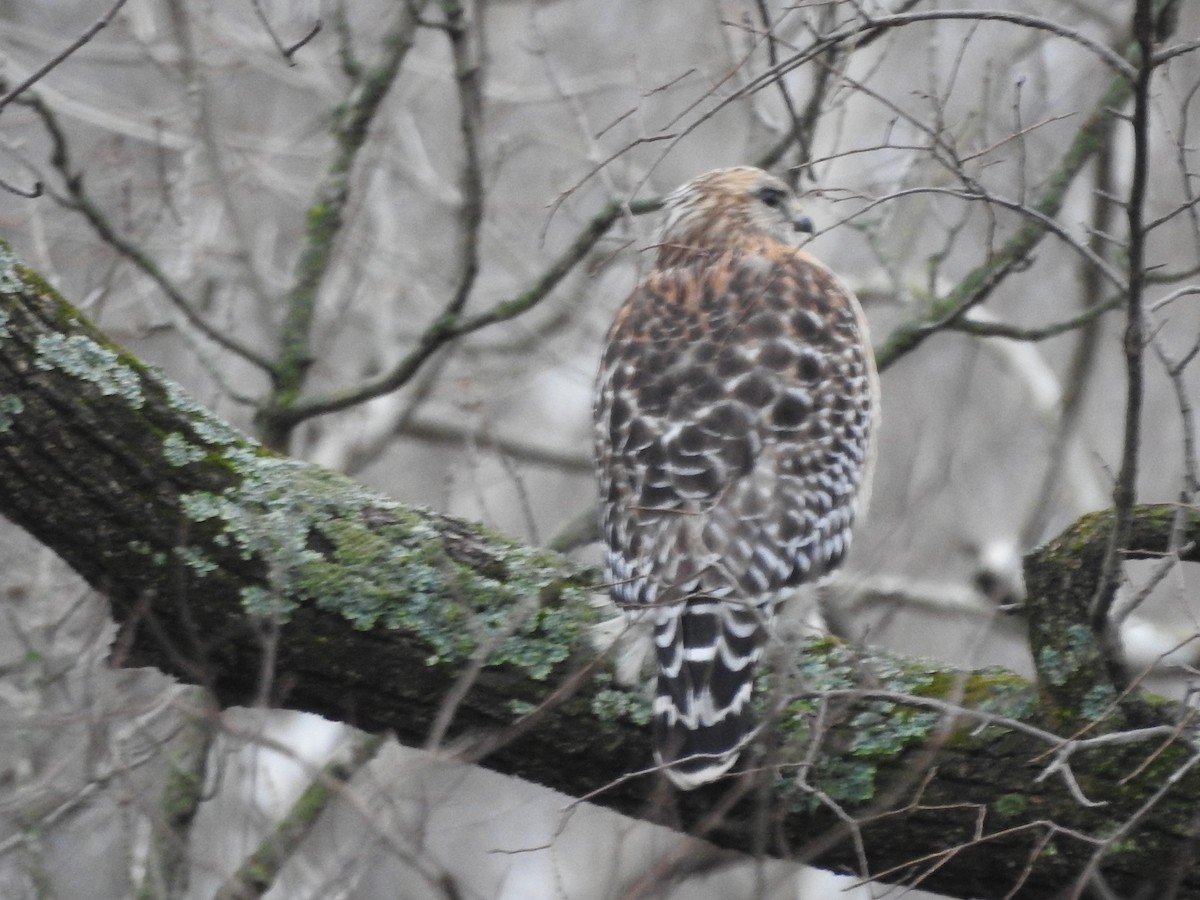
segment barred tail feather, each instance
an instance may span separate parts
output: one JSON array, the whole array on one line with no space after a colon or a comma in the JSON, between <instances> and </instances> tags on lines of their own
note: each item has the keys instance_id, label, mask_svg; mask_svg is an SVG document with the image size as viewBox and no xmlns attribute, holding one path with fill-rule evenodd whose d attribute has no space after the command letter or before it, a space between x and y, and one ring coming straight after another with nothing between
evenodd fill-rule
<instances>
[{"instance_id":1,"label":"barred tail feather","mask_svg":"<svg viewBox=\"0 0 1200 900\"><path fill-rule=\"evenodd\" d=\"M677 787L687 790L718 778L732 767L751 732L750 702L755 665L762 655L767 635L768 615L754 606L725 599L696 597L664 610L654 630L659 667L655 704L655 756Z\"/></svg>"}]
</instances>

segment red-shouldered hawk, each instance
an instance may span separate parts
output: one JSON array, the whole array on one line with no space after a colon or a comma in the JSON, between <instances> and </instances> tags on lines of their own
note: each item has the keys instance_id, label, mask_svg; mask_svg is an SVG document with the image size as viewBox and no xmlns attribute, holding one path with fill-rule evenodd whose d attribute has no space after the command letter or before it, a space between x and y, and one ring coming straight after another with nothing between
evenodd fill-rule
<instances>
[{"instance_id":1,"label":"red-shouldered hawk","mask_svg":"<svg viewBox=\"0 0 1200 900\"><path fill-rule=\"evenodd\" d=\"M856 508L866 503L878 417L878 380L862 311L855 297L825 266L787 241L791 233L813 230L786 184L760 169L742 167L708 171L668 196L655 265L620 308L609 333L599 375L594 413L604 538L612 596L632 615L652 619L658 663L655 717L656 756L675 784L687 790L729 770L751 733L750 700L756 663L763 653L776 605L785 590L818 579L839 565L848 550Z\"/></svg>"}]
</instances>

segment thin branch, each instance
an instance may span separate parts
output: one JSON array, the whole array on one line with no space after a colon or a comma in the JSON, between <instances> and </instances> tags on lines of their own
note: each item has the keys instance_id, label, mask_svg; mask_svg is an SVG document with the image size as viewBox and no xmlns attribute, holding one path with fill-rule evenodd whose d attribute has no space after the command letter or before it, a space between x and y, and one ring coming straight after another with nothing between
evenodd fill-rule
<instances>
[{"instance_id":1,"label":"thin branch","mask_svg":"<svg viewBox=\"0 0 1200 900\"><path fill-rule=\"evenodd\" d=\"M1200 78L1196 78L1190 87L1179 100L1178 125L1174 137L1177 170L1179 175L1179 186L1183 196L1187 198L1186 207L1191 228L1192 247L1200 247L1200 214L1197 209L1194 181L1189 164L1189 158L1193 150L1186 136L1192 132L1191 117L1191 108L1196 97L1200 90Z\"/></svg>"},{"instance_id":2,"label":"thin branch","mask_svg":"<svg viewBox=\"0 0 1200 900\"><path fill-rule=\"evenodd\" d=\"M1072 436L1076 431L1096 361L1101 332L1099 318L1121 304L1122 297L1119 293L1105 302L1096 301L1101 295L1100 272L1091 265L1081 265L1079 275L1081 303L1086 309L1074 319L1082 320L1079 335L1073 350L1061 400L1059 418L1035 503L1021 531L1022 546L1031 547L1041 538L1059 499L1059 490ZM1103 236L1109 232L1118 205L1112 200L1113 119L1108 119L1109 127L1098 136L1102 142L1095 161L1093 178L1094 186L1089 247L1096 256L1103 259L1110 246Z\"/></svg>"},{"instance_id":3,"label":"thin branch","mask_svg":"<svg viewBox=\"0 0 1200 900\"><path fill-rule=\"evenodd\" d=\"M185 896L192 862L189 852L189 843L195 818L205 800L205 777L209 751L216 733L217 708L204 688L190 686L181 689L171 706L183 707L185 711L176 746L164 755L168 763L167 777L159 798L157 814L151 820L151 856L137 898L162 897L174 900Z\"/></svg>"},{"instance_id":4,"label":"thin branch","mask_svg":"<svg viewBox=\"0 0 1200 900\"><path fill-rule=\"evenodd\" d=\"M1123 819L1120 823L1105 840L1099 843L1083 872L1078 877L1074 891L1068 896L1073 899L1082 896L1083 891L1090 883L1093 877L1098 877L1101 864L1112 847L1134 831L1138 825L1175 787L1188 773L1200 763L1200 753L1194 753L1184 763L1168 775L1153 793L1130 815ZM1139 8L1143 2L1148 0L1139 0Z\"/></svg>"},{"instance_id":5,"label":"thin branch","mask_svg":"<svg viewBox=\"0 0 1200 900\"><path fill-rule=\"evenodd\" d=\"M0 111L48 73L63 62L108 25L116 14L124 5L127 0L116 0L112 7L78 38L36 70L27 78L0 98Z\"/></svg>"},{"instance_id":6,"label":"thin branch","mask_svg":"<svg viewBox=\"0 0 1200 900\"><path fill-rule=\"evenodd\" d=\"M1074 138L1048 181L1032 211L1038 216L1027 219L996 253L961 279L955 288L935 303L924 318L896 328L876 350L877 363L881 371L918 346L928 337L959 319L969 308L985 299L1010 272L1022 265L1047 232L1046 225L1058 212L1072 183L1088 161L1100 150L1112 110L1122 107L1133 91L1126 77L1120 76L1113 79Z\"/></svg>"},{"instance_id":7,"label":"thin branch","mask_svg":"<svg viewBox=\"0 0 1200 900\"><path fill-rule=\"evenodd\" d=\"M174 38L180 50L179 68L184 80L185 107L194 132L204 150L199 156L211 171L211 181L227 221L231 238L232 255L240 265L252 294L263 309L273 308L277 301L275 293L267 288L258 265L259 261L250 249L254 246L253 236L243 214L243 206L235 188L239 180L231 174L225 162L226 154L220 138L220 127L214 114L210 82L203 74L203 61L196 48L192 18L195 14L194 5L184 0L167 0L165 6L169 14Z\"/></svg>"},{"instance_id":8,"label":"thin branch","mask_svg":"<svg viewBox=\"0 0 1200 900\"><path fill-rule=\"evenodd\" d=\"M319 818L335 799L353 799L349 783L362 769L375 759L384 743L383 736L361 734L356 736L346 759L332 761L313 773L313 781L300 795L282 819L266 836L263 841L214 894L214 900L250 900L263 896L275 885L281 870L291 861ZM255 743L284 754L291 759L297 759L290 748L256 734L249 738ZM402 847L402 857L411 862L416 855ZM388 829L378 825L381 834L390 833ZM431 873L423 872L434 883Z\"/></svg>"},{"instance_id":9,"label":"thin branch","mask_svg":"<svg viewBox=\"0 0 1200 900\"><path fill-rule=\"evenodd\" d=\"M26 199L35 199L43 195L44 189L41 181L35 181L32 188L28 189L23 189L15 186L0 178L0 190L7 192Z\"/></svg>"},{"instance_id":10,"label":"thin branch","mask_svg":"<svg viewBox=\"0 0 1200 900\"><path fill-rule=\"evenodd\" d=\"M1115 295L1103 302L1090 307L1085 311L1062 321L1043 326L1023 327L1001 322L978 319L969 314L946 324L946 329L980 337L995 337L1027 342L1039 342L1092 324L1108 313L1120 307L1125 299L1122 295Z\"/></svg>"},{"instance_id":11,"label":"thin branch","mask_svg":"<svg viewBox=\"0 0 1200 900\"><path fill-rule=\"evenodd\" d=\"M1084 32L1042 17L1004 10L935 10L899 13L880 16L870 16L860 9L862 20L824 37L822 43L850 41L861 33L904 27L916 23L942 21L997 22L1050 33L1078 44L1091 52L1117 73L1131 80L1137 72L1130 62L1106 45L1090 37ZM800 63L794 58L784 64L789 70Z\"/></svg>"},{"instance_id":12,"label":"thin branch","mask_svg":"<svg viewBox=\"0 0 1200 900\"><path fill-rule=\"evenodd\" d=\"M1121 274L1090 247L1074 239L1066 228L1053 219L1053 212L1044 212L1041 205L1034 207L982 189L977 185L966 189L929 186L922 186L902 189L871 199L867 206L834 224L839 225L852 220L867 211L886 202L910 196L929 194L951 196L971 202L979 202L1011 211L1027 219L1044 233L1050 233L1060 238L1067 247L1080 256L1117 289L1125 292L1127 285Z\"/></svg>"},{"instance_id":13,"label":"thin branch","mask_svg":"<svg viewBox=\"0 0 1200 900\"><path fill-rule=\"evenodd\" d=\"M1190 350L1178 361L1170 358L1157 332L1151 337L1151 342L1171 381L1180 415L1182 430L1183 477L1179 495L1179 504L1173 518L1172 533L1167 552L1155 567L1147 581L1135 594L1113 604L1110 614L1114 629L1119 629L1130 615L1149 597L1153 590L1181 561L1181 557L1194 550L1193 542L1184 542L1184 531L1186 524L1186 512L1200 488L1200 469L1197 462L1194 431L1194 414L1183 375L1186 368L1200 353L1200 339L1194 342Z\"/></svg>"},{"instance_id":14,"label":"thin branch","mask_svg":"<svg viewBox=\"0 0 1200 900\"><path fill-rule=\"evenodd\" d=\"M339 0L334 10L334 26L338 41L338 58L342 73L352 82L356 83L361 80L363 72L362 67L354 51L353 38L345 8L345 0Z\"/></svg>"},{"instance_id":15,"label":"thin branch","mask_svg":"<svg viewBox=\"0 0 1200 900\"><path fill-rule=\"evenodd\" d=\"M470 47L471 37L466 24L464 7L455 0L445 0L443 7L447 20L445 30L451 46L459 101L459 126L464 155L460 180L462 200L457 231L459 238L458 264L459 282L444 314L455 316L462 312L479 273L479 241L484 209L484 192L479 143L479 135L483 114L483 98L480 63L474 58ZM478 34L475 39L480 46L484 43L484 35Z\"/></svg>"},{"instance_id":16,"label":"thin branch","mask_svg":"<svg viewBox=\"0 0 1200 900\"><path fill-rule=\"evenodd\" d=\"M278 410L276 415L291 428L306 419L348 408L368 399L393 391L405 385L434 353L451 341L494 324L512 319L532 309L544 300L557 285L586 255L628 211L637 216L661 208L661 200L650 199L633 203L613 202L590 221L576 238L526 291L473 316L439 316L422 333L415 346L393 368L376 379L320 397L299 399L285 410Z\"/></svg>"},{"instance_id":17,"label":"thin branch","mask_svg":"<svg viewBox=\"0 0 1200 900\"><path fill-rule=\"evenodd\" d=\"M251 0L251 4L257 17L260 21L277 50L290 66L296 65L293 57L297 51L309 43L321 30L323 26L321 20L317 19L311 28L301 39L289 46L284 45L274 30L261 6L260 0Z\"/></svg>"},{"instance_id":18,"label":"thin branch","mask_svg":"<svg viewBox=\"0 0 1200 900\"><path fill-rule=\"evenodd\" d=\"M1190 504L1200 489L1200 464L1197 460L1194 411L1187 392L1187 388L1183 374L1185 369L1200 353L1200 339L1194 342L1190 350L1179 360L1172 360L1167 354L1160 341L1156 337L1154 344L1157 353L1166 368L1174 389L1182 427L1182 453L1184 465L1184 477L1180 498L1181 504Z\"/></svg>"},{"instance_id":19,"label":"thin branch","mask_svg":"<svg viewBox=\"0 0 1200 900\"><path fill-rule=\"evenodd\" d=\"M812 128L815 123L815 117L807 117L798 113L784 77L780 77L776 82L780 96L788 116L790 124L788 143L779 142L782 148L794 143L799 149L802 159L811 157L811 146ZM765 37L768 61L771 70L777 69L779 62L778 46L780 41L775 32L776 24L772 22L766 0L755 0ZM814 101L818 102L822 94L820 86L827 81L828 76L823 68L818 68L818 82L805 113L809 111Z\"/></svg>"},{"instance_id":20,"label":"thin branch","mask_svg":"<svg viewBox=\"0 0 1200 900\"><path fill-rule=\"evenodd\" d=\"M207 321L149 255L131 241L120 235L84 187L84 175L73 170L66 137L53 111L37 96L21 98L18 102L34 111L39 117L50 136L53 148L50 162L63 178L67 192L66 197L50 189L50 196L62 205L81 214L100 238L149 277L191 325L210 340L267 373L272 371L272 363L248 345L221 331Z\"/></svg>"},{"instance_id":21,"label":"thin branch","mask_svg":"<svg viewBox=\"0 0 1200 900\"><path fill-rule=\"evenodd\" d=\"M278 450L287 446L297 418L288 413L302 390L314 358L311 345L311 332L320 290L334 258L335 245L344 225L355 163L366 141L369 129L385 97L400 72L402 62L415 41L419 25L420 6L401 4L395 21L382 40L387 50L384 60L372 70L364 71L361 81L355 83L351 98L342 106L333 130L337 148L308 213L305 243L297 261L295 282L289 292L286 311L280 331L278 358L274 368L275 381L273 393L257 417L264 444Z\"/></svg>"},{"instance_id":22,"label":"thin branch","mask_svg":"<svg viewBox=\"0 0 1200 900\"><path fill-rule=\"evenodd\" d=\"M1139 64L1133 90L1133 156L1130 191L1126 209L1129 230L1127 256L1129 279L1126 328L1123 342L1127 382L1122 459L1113 493L1114 519L1096 590L1089 613L1093 632L1100 643L1113 684L1122 685L1126 677L1121 665L1120 641L1110 613L1122 575L1121 552L1129 538L1135 501L1143 399L1143 356L1145 344L1143 302L1146 241L1144 222L1150 161L1149 148L1150 85L1154 70L1152 55L1156 36L1152 0L1137 0L1133 18L1133 34L1139 48Z\"/></svg>"},{"instance_id":23,"label":"thin branch","mask_svg":"<svg viewBox=\"0 0 1200 900\"><path fill-rule=\"evenodd\" d=\"M730 93L685 128L675 133L642 138L615 154L619 155L639 143L664 140L671 141L664 154L723 109L765 88L787 73L811 62L834 47L846 44L861 46L868 38L873 40L886 31L914 24L944 20L994 21L1046 31L1080 44L1096 54L1106 64L1118 73L1118 78L1128 86L1136 71L1134 66L1120 54L1083 33L1055 22L1030 15L994 10L954 10L908 13L871 17L859 8L861 20L832 33L818 36L810 45L775 69L758 76L742 87ZM701 98L685 107L666 127L670 127L706 99L730 76L726 75Z\"/></svg>"},{"instance_id":24,"label":"thin branch","mask_svg":"<svg viewBox=\"0 0 1200 900\"><path fill-rule=\"evenodd\" d=\"M1173 59L1195 51L1200 48L1200 40L1191 40L1164 49L1160 51L1153 56L1153 64L1156 66L1163 64Z\"/></svg>"}]
</instances>

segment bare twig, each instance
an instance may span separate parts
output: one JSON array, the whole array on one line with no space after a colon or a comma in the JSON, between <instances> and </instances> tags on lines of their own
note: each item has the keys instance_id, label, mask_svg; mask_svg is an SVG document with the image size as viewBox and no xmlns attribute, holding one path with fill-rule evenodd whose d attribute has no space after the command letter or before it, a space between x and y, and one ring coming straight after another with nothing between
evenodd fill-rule
<instances>
[{"instance_id":1,"label":"bare twig","mask_svg":"<svg viewBox=\"0 0 1200 900\"><path fill-rule=\"evenodd\" d=\"M177 285L169 279L153 258L130 240L121 235L85 189L83 174L75 171L71 162L67 140L54 112L37 96L21 98L18 102L34 111L42 122L51 138L53 148L51 163L63 178L67 192L64 196L51 189L49 195L62 205L81 213L99 237L149 277L190 324L209 339L263 371L270 372L272 368L270 361L246 344L219 330L205 319Z\"/></svg>"},{"instance_id":2,"label":"bare twig","mask_svg":"<svg viewBox=\"0 0 1200 900\"><path fill-rule=\"evenodd\" d=\"M211 87L204 74L202 62L196 48L192 18L195 14L194 4L189 4L184 0L169 0L165 4L176 40L181 52L179 66L186 83L186 105L194 132L204 150L202 160L211 170L211 181L219 198L233 238L234 256L240 263L251 291L264 308L270 308L276 299L274 293L267 289L255 258L250 249L253 245L251 229L247 226L242 204L237 201L235 186L239 180L232 176L226 163L226 154L219 137L219 127L215 120Z\"/></svg>"},{"instance_id":3,"label":"bare twig","mask_svg":"<svg viewBox=\"0 0 1200 900\"><path fill-rule=\"evenodd\" d=\"M811 144L812 128L816 118L807 118L798 112L784 77L780 77L776 83L790 123L790 128L788 132L789 142L785 143L781 141L779 146L784 147L794 143L804 160L811 156ZM765 0L756 0L756 6L765 36L767 55L770 68L774 70L778 68L780 62L778 49L780 42L776 34L776 23L772 22L771 15ZM823 82L827 80L828 76L825 68L819 68L817 78ZM819 102L822 92L818 89L813 92L809 106L815 101Z\"/></svg>"},{"instance_id":4,"label":"bare twig","mask_svg":"<svg viewBox=\"0 0 1200 900\"><path fill-rule=\"evenodd\" d=\"M39 181L35 181L31 189L23 189L15 186L0 178L0 190L28 199L35 199L43 195L44 191L43 184Z\"/></svg>"},{"instance_id":5,"label":"bare twig","mask_svg":"<svg viewBox=\"0 0 1200 900\"><path fill-rule=\"evenodd\" d=\"M986 298L1011 271L1021 265L1047 232L1044 226L1059 210L1074 179L1102 145L1100 137L1108 126L1110 111L1123 105L1133 91L1125 76L1114 78L1068 147L1033 209L1039 219L1029 218L1017 230L987 261L967 274L952 291L939 300L922 320L897 328L876 351L877 361L881 371L902 356L919 346L926 338L959 319L967 309Z\"/></svg>"},{"instance_id":6,"label":"bare twig","mask_svg":"<svg viewBox=\"0 0 1200 900\"><path fill-rule=\"evenodd\" d=\"M953 10L904 13L882 16L870 16L859 6L859 19L833 32L817 36L810 45L774 69L758 76L742 87L724 96L702 115L698 116L684 129L641 138L614 154L614 159L640 143L670 141L662 153L669 153L677 144L726 107L768 87L785 74L820 57L833 47L845 45L861 45L861 41L877 38L881 33L914 24L944 20L979 21L993 21L1045 31L1078 43L1097 55L1103 62L1118 73L1118 80L1127 86L1135 73L1134 65L1116 51L1076 30L1053 21L1030 15L993 10ZM731 77L732 71L699 99L688 105L664 127L670 128L706 100ZM746 60L740 60L731 70L739 68Z\"/></svg>"},{"instance_id":7,"label":"bare twig","mask_svg":"<svg viewBox=\"0 0 1200 900\"><path fill-rule=\"evenodd\" d=\"M1097 358L1100 335L1100 316L1120 305L1123 298L1119 293L1106 301L1100 301L1102 287L1100 273L1096 268L1086 263L1080 266L1080 299L1085 311L1074 318L1079 323L1079 334L1072 355L1060 404L1059 416L1037 498L1022 528L1021 536L1022 546L1031 547L1041 538L1059 499L1064 468L1067 464L1068 449L1078 425ZM1101 144L1095 160L1090 249L1099 258L1104 259L1109 246L1102 236L1108 233L1117 207L1112 198L1113 119L1108 119L1108 126L1096 135Z\"/></svg>"},{"instance_id":8,"label":"bare twig","mask_svg":"<svg viewBox=\"0 0 1200 900\"><path fill-rule=\"evenodd\" d=\"M445 315L456 316L463 310L479 272L479 240L484 208L484 191L479 143L479 134L483 113L482 68L470 47L472 38L467 26L464 6L454 0L447 0L442 5L447 20L445 30L451 46L459 103L459 124L464 156L460 177L462 200L456 232L458 236L458 283L445 311ZM476 34L474 39L480 46L484 41L484 35Z\"/></svg>"},{"instance_id":9,"label":"bare twig","mask_svg":"<svg viewBox=\"0 0 1200 900\"><path fill-rule=\"evenodd\" d=\"M980 337L1003 338L1017 341L1040 342L1090 325L1096 322L1107 313L1119 308L1124 300L1119 294L1090 307L1086 311L1050 325L1023 327L966 315L946 324L946 329Z\"/></svg>"},{"instance_id":10,"label":"bare twig","mask_svg":"<svg viewBox=\"0 0 1200 900\"><path fill-rule=\"evenodd\" d=\"M116 0L112 7L75 40L0 98L0 111L38 81L68 58L108 25L116 14L124 5L127 0Z\"/></svg>"},{"instance_id":11,"label":"bare twig","mask_svg":"<svg viewBox=\"0 0 1200 900\"><path fill-rule=\"evenodd\" d=\"M283 868L294 856L322 813L338 798L354 803L369 822L373 818L348 786L350 781L366 766L375 759L385 739L375 735L357 735L345 760L333 761L313 773L313 781L302 793L282 819L214 895L219 900L249 900L262 896L271 889ZM257 734L247 737L253 742L296 759L290 748ZM398 845L401 857L412 864L421 858L409 848ZM440 875L425 865L417 868L431 883L436 883ZM381 837L391 835L394 830L380 824L375 826Z\"/></svg>"},{"instance_id":12,"label":"bare twig","mask_svg":"<svg viewBox=\"0 0 1200 900\"><path fill-rule=\"evenodd\" d=\"M634 203L614 202L592 218L576 238L526 291L496 304L486 311L470 316L439 316L421 334L415 347L387 372L373 380L320 397L300 398L285 410L277 410L276 415L290 426L306 419L348 408L368 399L393 391L406 384L432 355L452 340L521 315L541 303L557 285L628 210L637 215L656 210L661 206L661 200L653 199Z\"/></svg>"},{"instance_id":13,"label":"bare twig","mask_svg":"<svg viewBox=\"0 0 1200 900\"><path fill-rule=\"evenodd\" d=\"M317 19L306 34L296 42L288 46L284 45L274 30L261 6L260 0L251 0L251 4L256 15L279 53L287 62L290 67L296 64L293 58L296 52L310 42L323 28L321 20Z\"/></svg>"},{"instance_id":14,"label":"bare twig","mask_svg":"<svg viewBox=\"0 0 1200 900\"><path fill-rule=\"evenodd\" d=\"M1141 806L1114 828L1107 838L1100 842L1084 870L1078 877L1072 890L1067 896L1073 900L1082 896L1094 877L1098 875L1101 863L1114 845L1131 833L1137 826L1170 792L1182 779L1200 763L1200 754L1193 754L1180 766L1170 773Z\"/></svg>"},{"instance_id":15,"label":"bare twig","mask_svg":"<svg viewBox=\"0 0 1200 900\"><path fill-rule=\"evenodd\" d=\"M1122 575L1121 553L1131 529L1136 490L1143 395L1143 375L1142 362L1145 340L1143 302L1146 237L1144 222L1149 164L1150 85L1154 70L1153 55L1155 39L1153 0L1137 0L1133 18L1133 34L1139 49L1139 62L1133 88L1133 115L1132 126L1134 151L1129 198L1126 207L1129 232L1127 254L1128 275L1127 318L1123 345L1125 358L1127 383L1122 459L1113 493L1115 512L1113 524L1090 612L1092 630L1101 644L1109 673L1115 684L1123 684L1126 677L1121 664L1120 641L1110 613Z\"/></svg>"}]
</instances>

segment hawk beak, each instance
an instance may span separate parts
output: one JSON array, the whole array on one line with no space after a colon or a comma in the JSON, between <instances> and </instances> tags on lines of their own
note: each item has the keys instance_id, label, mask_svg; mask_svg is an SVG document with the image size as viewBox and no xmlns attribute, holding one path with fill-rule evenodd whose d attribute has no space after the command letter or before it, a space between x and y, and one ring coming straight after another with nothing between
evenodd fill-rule
<instances>
[{"instance_id":1,"label":"hawk beak","mask_svg":"<svg viewBox=\"0 0 1200 900\"><path fill-rule=\"evenodd\" d=\"M796 232L803 232L811 235L816 229L812 220L808 215L801 213L796 213L792 220L793 227Z\"/></svg>"}]
</instances>

